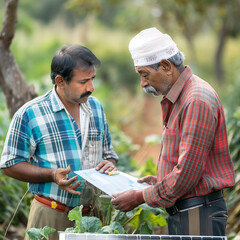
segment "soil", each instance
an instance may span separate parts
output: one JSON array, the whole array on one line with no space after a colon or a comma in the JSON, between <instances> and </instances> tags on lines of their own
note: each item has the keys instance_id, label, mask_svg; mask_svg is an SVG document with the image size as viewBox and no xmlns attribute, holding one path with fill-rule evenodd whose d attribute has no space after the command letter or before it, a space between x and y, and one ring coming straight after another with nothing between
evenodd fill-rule
<instances>
[{"instance_id":1,"label":"soil","mask_svg":"<svg viewBox=\"0 0 240 240\"><path fill-rule=\"evenodd\" d=\"M8 240L24 240L25 228L27 227L22 224L17 225L19 226L10 226L9 230L8 231L7 236L6 236Z\"/></svg>"}]
</instances>

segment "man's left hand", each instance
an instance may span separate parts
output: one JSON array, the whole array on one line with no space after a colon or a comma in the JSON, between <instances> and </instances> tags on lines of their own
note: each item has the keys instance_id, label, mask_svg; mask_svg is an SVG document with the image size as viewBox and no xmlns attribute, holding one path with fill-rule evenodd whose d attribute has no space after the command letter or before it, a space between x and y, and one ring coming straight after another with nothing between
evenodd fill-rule
<instances>
[{"instance_id":1,"label":"man's left hand","mask_svg":"<svg viewBox=\"0 0 240 240\"><path fill-rule=\"evenodd\" d=\"M104 173L108 174L108 173L113 171L117 171L116 164L116 160L112 159L107 159L109 160L103 160L96 166L96 170L98 170L102 173Z\"/></svg>"},{"instance_id":2,"label":"man's left hand","mask_svg":"<svg viewBox=\"0 0 240 240\"><path fill-rule=\"evenodd\" d=\"M116 209L121 211L124 212L130 211L139 205L145 202L143 196L143 191L141 190L130 190L117 194L113 194L111 195L115 198L111 200L111 203Z\"/></svg>"}]
</instances>

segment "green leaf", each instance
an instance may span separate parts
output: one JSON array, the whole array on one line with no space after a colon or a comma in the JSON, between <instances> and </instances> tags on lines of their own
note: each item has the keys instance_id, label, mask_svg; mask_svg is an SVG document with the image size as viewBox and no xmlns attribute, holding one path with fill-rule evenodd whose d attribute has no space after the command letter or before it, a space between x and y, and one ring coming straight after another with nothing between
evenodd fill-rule
<instances>
[{"instance_id":1,"label":"green leaf","mask_svg":"<svg viewBox=\"0 0 240 240\"><path fill-rule=\"evenodd\" d=\"M145 223L141 225L140 230L140 234L152 234L153 232L152 226L150 226L146 221Z\"/></svg>"},{"instance_id":2,"label":"green leaf","mask_svg":"<svg viewBox=\"0 0 240 240\"><path fill-rule=\"evenodd\" d=\"M63 232L70 233L75 233L75 228L71 227L72 228L68 228Z\"/></svg>"},{"instance_id":3,"label":"green leaf","mask_svg":"<svg viewBox=\"0 0 240 240\"><path fill-rule=\"evenodd\" d=\"M98 201L99 201L101 205L101 209L102 215L106 217L108 213L109 207L109 206L113 206L110 204L111 199L107 198L99 198Z\"/></svg>"},{"instance_id":4,"label":"green leaf","mask_svg":"<svg viewBox=\"0 0 240 240\"><path fill-rule=\"evenodd\" d=\"M110 225L102 227L101 229L101 233L108 234L124 234L126 233L124 229L121 225L120 223L116 222L112 222Z\"/></svg>"},{"instance_id":5,"label":"green leaf","mask_svg":"<svg viewBox=\"0 0 240 240\"><path fill-rule=\"evenodd\" d=\"M42 238L43 237L48 240L48 235L56 231L56 229L46 226L43 228L32 228L27 231L28 234L31 240L41 240Z\"/></svg>"},{"instance_id":6,"label":"green leaf","mask_svg":"<svg viewBox=\"0 0 240 240\"><path fill-rule=\"evenodd\" d=\"M119 211L120 210L115 210L113 213L111 220L112 222L115 221L119 222L121 225L124 225L129 218L127 217L127 213Z\"/></svg>"},{"instance_id":7,"label":"green leaf","mask_svg":"<svg viewBox=\"0 0 240 240\"><path fill-rule=\"evenodd\" d=\"M153 214L151 221L154 227L155 226L157 225L161 227L164 226L168 225L167 224L167 222L166 217L165 219L162 215L160 216L154 216Z\"/></svg>"},{"instance_id":8,"label":"green leaf","mask_svg":"<svg viewBox=\"0 0 240 240\"><path fill-rule=\"evenodd\" d=\"M139 206L144 210L148 210L151 211L154 215L158 215L165 212L164 211L164 210L160 208L156 208L150 207L150 206L146 204L143 204Z\"/></svg>"},{"instance_id":9,"label":"green leaf","mask_svg":"<svg viewBox=\"0 0 240 240\"><path fill-rule=\"evenodd\" d=\"M85 230L85 232L96 233L100 228L101 230L102 225L101 227L101 222L99 218L95 217L83 217L82 219L82 223L83 227Z\"/></svg>"},{"instance_id":10,"label":"green leaf","mask_svg":"<svg viewBox=\"0 0 240 240\"><path fill-rule=\"evenodd\" d=\"M70 221L77 221L81 222L82 216L82 210L83 206L81 205L80 207L76 207L70 211L69 212L68 217Z\"/></svg>"},{"instance_id":11,"label":"green leaf","mask_svg":"<svg viewBox=\"0 0 240 240\"><path fill-rule=\"evenodd\" d=\"M28 230L27 233L31 240L41 240L42 235L40 231L41 230L36 228L32 228Z\"/></svg>"},{"instance_id":12,"label":"green leaf","mask_svg":"<svg viewBox=\"0 0 240 240\"><path fill-rule=\"evenodd\" d=\"M99 233L108 234L113 234L114 230L110 225L106 225L108 226L104 226L100 229Z\"/></svg>"},{"instance_id":13,"label":"green leaf","mask_svg":"<svg viewBox=\"0 0 240 240\"><path fill-rule=\"evenodd\" d=\"M48 235L56 231L56 229L46 226L42 229L40 229L41 232L46 239L48 239Z\"/></svg>"},{"instance_id":14,"label":"green leaf","mask_svg":"<svg viewBox=\"0 0 240 240\"><path fill-rule=\"evenodd\" d=\"M112 222L110 226L115 230L118 230L116 231L120 234L125 234L126 233L124 229L120 223L116 222Z\"/></svg>"},{"instance_id":15,"label":"green leaf","mask_svg":"<svg viewBox=\"0 0 240 240\"><path fill-rule=\"evenodd\" d=\"M133 228L137 228L139 224L139 221L140 215L142 211L142 210L140 207L139 210L135 213L134 218L133 216L130 222L130 226L135 227Z\"/></svg>"},{"instance_id":16,"label":"green leaf","mask_svg":"<svg viewBox=\"0 0 240 240\"><path fill-rule=\"evenodd\" d=\"M69 212L68 217L70 221L75 221L75 224L76 226L74 230L75 233L82 233L86 231L83 229L82 222L82 211L83 205L79 206L81 207L76 207Z\"/></svg>"},{"instance_id":17,"label":"green leaf","mask_svg":"<svg viewBox=\"0 0 240 240\"><path fill-rule=\"evenodd\" d=\"M112 204L110 204L111 199L107 198L98 198L99 206L101 210L101 214L103 218L103 225L109 225L111 223L111 219L112 215L115 210Z\"/></svg>"}]
</instances>

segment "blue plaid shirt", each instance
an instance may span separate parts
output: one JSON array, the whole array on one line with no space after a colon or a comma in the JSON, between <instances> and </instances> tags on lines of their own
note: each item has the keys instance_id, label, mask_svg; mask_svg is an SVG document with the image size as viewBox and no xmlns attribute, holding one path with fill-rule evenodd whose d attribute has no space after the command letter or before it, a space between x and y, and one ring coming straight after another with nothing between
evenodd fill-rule
<instances>
[{"instance_id":1,"label":"blue plaid shirt","mask_svg":"<svg viewBox=\"0 0 240 240\"><path fill-rule=\"evenodd\" d=\"M1 168L6 168L21 162L26 161L34 165L41 167L54 169L71 167L71 171L68 175L69 179L75 175L74 171L84 169L95 167L98 163L104 159L112 158L117 160L118 158L111 145L111 138L103 109L99 101L94 97L89 97L87 102L81 105L89 113L87 119L88 129L83 148L83 136L75 121L72 117L66 110L54 89L42 96L36 98L22 106L15 114L12 120L7 136L2 154L0 165ZM82 192L81 196L73 195L59 188L57 184L53 182L39 183L34 183L30 190L33 193L53 199L69 206L74 207L81 204L88 205L93 202L96 189L85 181L79 177L82 183L77 190Z\"/></svg>"}]
</instances>

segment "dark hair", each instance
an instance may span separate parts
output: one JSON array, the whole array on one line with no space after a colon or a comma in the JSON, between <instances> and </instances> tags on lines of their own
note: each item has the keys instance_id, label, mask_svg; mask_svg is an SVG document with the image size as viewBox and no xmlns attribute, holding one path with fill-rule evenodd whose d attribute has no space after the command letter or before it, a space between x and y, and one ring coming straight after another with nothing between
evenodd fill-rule
<instances>
[{"instance_id":1,"label":"dark hair","mask_svg":"<svg viewBox=\"0 0 240 240\"><path fill-rule=\"evenodd\" d=\"M55 79L57 75L61 75L67 83L72 79L73 73L73 69L82 67L86 69L87 69L93 66L99 66L101 62L100 61L89 49L83 46L79 45L67 45L62 47L59 51L57 51L52 60L51 67L51 75L52 83L55 84Z\"/></svg>"}]
</instances>

